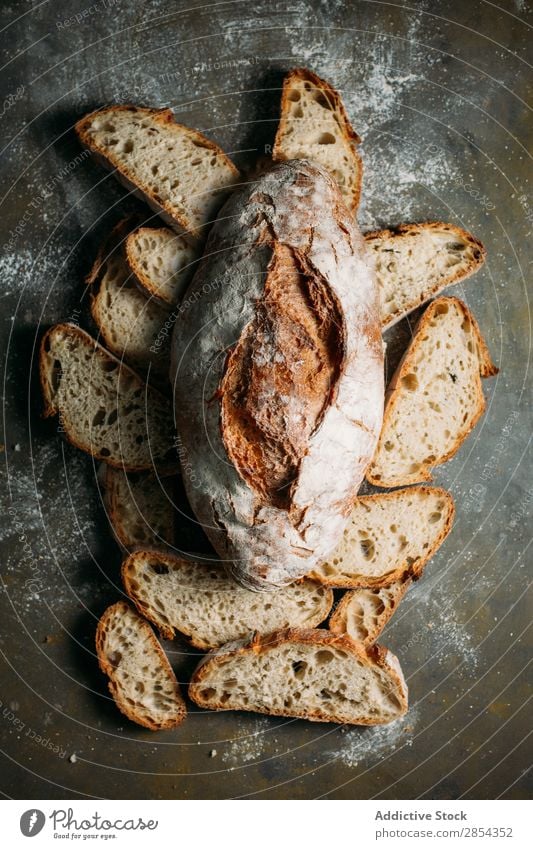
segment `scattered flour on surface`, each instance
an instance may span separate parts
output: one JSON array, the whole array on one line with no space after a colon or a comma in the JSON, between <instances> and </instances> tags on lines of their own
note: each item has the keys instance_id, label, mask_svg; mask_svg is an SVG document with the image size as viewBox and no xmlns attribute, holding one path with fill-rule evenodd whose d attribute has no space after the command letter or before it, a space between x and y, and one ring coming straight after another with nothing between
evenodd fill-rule
<instances>
[{"instance_id":1,"label":"scattered flour on surface","mask_svg":"<svg viewBox=\"0 0 533 849\"><path fill-rule=\"evenodd\" d=\"M234 768L255 761L260 758L266 748L271 742L271 737L267 738L266 734L275 730L269 718L255 718L252 720L246 721L242 719L238 720L236 731L237 736L232 740L228 742L226 750L222 753L222 761Z\"/></svg>"},{"instance_id":2,"label":"scattered flour on surface","mask_svg":"<svg viewBox=\"0 0 533 849\"><path fill-rule=\"evenodd\" d=\"M370 759L374 762L380 760L382 756L387 756L403 746L411 746L414 738L418 717L418 712L416 708L411 708L406 716L387 725L364 728L355 728L343 731L338 737L338 744L335 748L324 753L324 761L333 760L340 760L346 767L353 768L364 763Z\"/></svg>"}]
</instances>

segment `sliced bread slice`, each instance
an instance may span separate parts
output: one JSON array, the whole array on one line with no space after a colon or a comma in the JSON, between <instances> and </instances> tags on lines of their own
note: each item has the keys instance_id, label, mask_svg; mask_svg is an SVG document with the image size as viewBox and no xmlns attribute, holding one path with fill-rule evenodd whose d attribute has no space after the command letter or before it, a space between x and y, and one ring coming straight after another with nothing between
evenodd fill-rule
<instances>
[{"instance_id":1,"label":"sliced bread slice","mask_svg":"<svg viewBox=\"0 0 533 849\"><path fill-rule=\"evenodd\" d=\"M238 179L239 171L219 147L200 133L175 122L171 109L151 109L125 105L107 107L85 116L75 126L79 139L105 167L109 168L128 189L141 196L171 226L194 237L205 237L207 225L212 221L228 190Z\"/></svg>"},{"instance_id":2,"label":"sliced bread slice","mask_svg":"<svg viewBox=\"0 0 533 849\"><path fill-rule=\"evenodd\" d=\"M329 629L334 633L348 636L366 646L372 645L387 624L413 580L409 577L400 581L396 581L386 587L378 588L361 588L347 592L341 598L329 620Z\"/></svg>"},{"instance_id":3,"label":"sliced bread slice","mask_svg":"<svg viewBox=\"0 0 533 849\"><path fill-rule=\"evenodd\" d=\"M368 649L348 637L336 635L324 630L308 630L290 629L262 637L257 634L251 639L227 644L206 657L195 670L189 688L189 696L199 707L216 710L243 710L283 716L300 717L308 720L368 725L384 724L399 718L407 711L407 689L397 658L387 650L376 645Z\"/></svg>"},{"instance_id":4,"label":"sliced bread slice","mask_svg":"<svg viewBox=\"0 0 533 849\"><path fill-rule=\"evenodd\" d=\"M240 588L226 573L220 564L199 563L183 560L169 553L152 550L141 550L133 553L123 562L122 577L126 592L138 609L140 613L156 625L163 636L170 639L178 632L187 636L195 647L202 649L212 648L247 635L256 630L266 633L286 627L314 627L326 619L333 604L333 592L311 580L306 579L271 593L259 594Z\"/></svg>"},{"instance_id":5,"label":"sliced bread slice","mask_svg":"<svg viewBox=\"0 0 533 849\"><path fill-rule=\"evenodd\" d=\"M457 226L440 222L426 222L428 223L402 225L392 230L384 230L366 234L365 239L375 261L377 279L380 290L382 325L385 330L404 316L432 298L447 286L458 283L477 271L483 263L486 255L485 247L471 234Z\"/></svg>"},{"instance_id":6,"label":"sliced bread slice","mask_svg":"<svg viewBox=\"0 0 533 849\"><path fill-rule=\"evenodd\" d=\"M324 166L336 178L348 208L355 212L359 206L362 178L362 161L357 149L360 139L351 126L340 95L330 84L307 69L297 68L288 73L283 84L281 103L281 115L272 153L274 161L303 158L313 160Z\"/></svg>"},{"instance_id":7,"label":"sliced bread slice","mask_svg":"<svg viewBox=\"0 0 533 849\"><path fill-rule=\"evenodd\" d=\"M61 429L72 444L111 465L130 471L142 471L156 466L167 473L178 468L175 452L175 440L171 402L156 390L146 385L137 374L118 360L77 325L57 324L48 330L42 339L40 351L40 380L45 403L44 416L59 415Z\"/></svg>"},{"instance_id":8,"label":"sliced bread slice","mask_svg":"<svg viewBox=\"0 0 533 849\"><path fill-rule=\"evenodd\" d=\"M128 551L138 546L150 546L173 545L175 541L174 524L173 488L175 478L161 478L149 473L127 474L121 469L116 469L107 465L104 482L104 503L109 521L120 544Z\"/></svg>"},{"instance_id":9,"label":"sliced bread slice","mask_svg":"<svg viewBox=\"0 0 533 849\"><path fill-rule=\"evenodd\" d=\"M480 377L487 377L497 373L473 315L463 302L454 297L441 297L430 304L416 327L411 344L399 365L387 390L383 425L374 457L367 472L368 482L381 487L393 487L431 480L430 468L445 462L455 454L484 411L485 403Z\"/></svg>"},{"instance_id":10,"label":"sliced bread slice","mask_svg":"<svg viewBox=\"0 0 533 849\"><path fill-rule=\"evenodd\" d=\"M174 673L164 653L151 628L131 606L121 600L107 609L99 621L96 634L96 649L100 670L109 677L108 687L119 710L134 722L155 731L175 727L186 718L186 708Z\"/></svg>"},{"instance_id":11,"label":"sliced bread slice","mask_svg":"<svg viewBox=\"0 0 533 849\"><path fill-rule=\"evenodd\" d=\"M97 272L92 271L87 280L91 287L91 314L106 347L120 359L124 359L128 364L162 388L169 388L170 348L172 324L167 311L152 299L147 298L140 290L126 260L123 243L119 243L102 249L96 262Z\"/></svg>"},{"instance_id":12,"label":"sliced bread slice","mask_svg":"<svg viewBox=\"0 0 533 849\"><path fill-rule=\"evenodd\" d=\"M311 577L327 585L342 588L387 586L408 576L419 578L428 560L437 550L451 530L455 511L452 496L445 490L435 487L420 486L358 498L344 532L342 540L326 561L314 570Z\"/></svg>"},{"instance_id":13,"label":"sliced bread slice","mask_svg":"<svg viewBox=\"0 0 533 849\"><path fill-rule=\"evenodd\" d=\"M154 298L168 309L177 305L181 299L197 266L199 250L188 243L184 237L165 227L158 228L140 227L132 232L128 237L125 244L126 257L129 268L139 285L149 297Z\"/></svg>"}]
</instances>

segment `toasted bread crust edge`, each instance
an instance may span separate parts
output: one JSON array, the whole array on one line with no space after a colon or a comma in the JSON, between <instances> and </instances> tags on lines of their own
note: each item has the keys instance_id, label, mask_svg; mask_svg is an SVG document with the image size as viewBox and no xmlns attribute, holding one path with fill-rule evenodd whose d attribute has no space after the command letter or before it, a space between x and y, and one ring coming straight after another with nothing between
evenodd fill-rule
<instances>
[{"instance_id":1,"label":"toasted bread crust edge","mask_svg":"<svg viewBox=\"0 0 533 849\"><path fill-rule=\"evenodd\" d=\"M374 643L394 614L402 599L413 582L412 576L408 576L403 579L389 610L382 613L377 617L377 623L364 640L361 641L364 646L368 647ZM331 632L341 635L345 634L349 636L343 626L346 621L346 612L352 600L357 594L358 590L350 590L344 594L335 607L328 621L328 627ZM358 588L361 589L381 589L381 587L373 587L371 588Z\"/></svg>"},{"instance_id":2,"label":"toasted bread crust edge","mask_svg":"<svg viewBox=\"0 0 533 849\"><path fill-rule=\"evenodd\" d=\"M382 321L383 330L390 328L405 316L430 300L446 288L461 282L476 273L485 262L487 252L481 241L468 231L455 225L439 221L430 221L412 224L401 224L394 228L369 232L364 234L365 241L369 243L376 240L392 238L402 239L414 232L421 232L425 230L447 230L452 235L462 239L479 250L479 257L471 261L466 269L456 271L448 275L444 281L426 290L423 296L415 302L411 302L408 307L402 310L397 310L388 317L386 321Z\"/></svg>"},{"instance_id":3,"label":"toasted bread crust edge","mask_svg":"<svg viewBox=\"0 0 533 849\"><path fill-rule=\"evenodd\" d=\"M91 120L97 115L104 115L119 111L134 111L147 116L167 129L180 132L185 131L189 136L201 141L203 146L211 150L219 157L223 158L224 162L233 173L236 178L240 176L240 172L218 145L199 132L176 122L172 110L167 108L159 109L154 109L125 104L121 104L93 111L79 120L75 125L74 129L82 145L90 151L96 160L105 168L114 172L116 176L125 187L150 205L168 224L179 232L195 239L200 235L197 228L191 229L190 222L167 201L160 203L153 197L148 186L143 186L132 181L130 171L108 150L105 154L91 140L88 128Z\"/></svg>"},{"instance_id":4,"label":"toasted bread crust edge","mask_svg":"<svg viewBox=\"0 0 533 849\"><path fill-rule=\"evenodd\" d=\"M360 143L361 139L352 127L340 94L326 81L307 68L297 67L288 72L283 81L280 110L280 119L272 150L272 159L276 161L287 160L281 149L282 139L288 123L289 102L289 95L293 81L297 79L310 82L314 87L323 91L332 102L335 110L339 112L342 122L341 131L351 150L358 172L358 184L353 196L353 200L350 206L351 211L355 213L359 206L361 196L363 176L363 162L357 147Z\"/></svg>"},{"instance_id":5,"label":"toasted bread crust edge","mask_svg":"<svg viewBox=\"0 0 533 849\"><path fill-rule=\"evenodd\" d=\"M126 703L114 681L114 669L107 659L105 652L105 643L107 623L113 618L133 609L125 601L120 601L107 608L98 623L95 640L97 657L100 669L108 678L108 688L119 710L132 721L153 731L157 731L176 727L185 720L187 712L177 679L163 650L155 636L151 627L139 617L139 628L143 630L158 655L161 665L164 670L173 681L177 706L177 715L159 723L141 716Z\"/></svg>"},{"instance_id":6,"label":"toasted bread crust edge","mask_svg":"<svg viewBox=\"0 0 533 849\"><path fill-rule=\"evenodd\" d=\"M326 586L339 589L354 589L358 588L377 589L387 587L394 582L408 578L416 581L421 577L426 565L442 544L451 531L455 516L455 505L451 493L444 489L439 487L421 485L415 488L419 491L436 493L445 500L447 507L447 514L444 527L434 540L433 544L425 553L423 557L411 564L405 561L393 571L379 577L366 576L355 573L352 577L341 575L337 578L333 576L324 576L317 572L311 572L309 577ZM410 490L410 486L390 492L377 493L359 497L356 501L366 503L370 501L386 499L394 500Z\"/></svg>"},{"instance_id":7,"label":"toasted bread crust edge","mask_svg":"<svg viewBox=\"0 0 533 849\"><path fill-rule=\"evenodd\" d=\"M148 555L162 563L171 563L179 566L183 565L187 566L190 562L185 558L179 557L171 552L167 552L161 549L143 547L137 549L124 559L121 568L121 578L126 593L137 609L140 614L155 625L163 638L168 639L174 639L178 633L186 638L193 647L202 650L213 650L219 647L198 638L194 633L190 633L167 624L157 618L150 609L137 594L132 584L132 577L134 573L136 557ZM324 598L323 609L317 622L309 627L315 627L327 619L333 606L333 591L325 587L326 591ZM304 577L293 583L300 583L304 581L314 579Z\"/></svg>"},{"instance_id":8,"label":"toasted bread crust edge","mask_svg":"<svg viewBox=\"0 0 533 849\"><path fill-rule=\"evenodd\" d=\"M83 339L84 343L89 343L95 351L117 363L122 371L128 372L144 386L147 386L140 376L122 361L118 359L100 344L89 334L76 325L65 322L54 325L47 330L41 340L39 352L39 379L44 402L43 418L48 418L59 414L60 410L54 403L48 391L47 364L48 353L46 347L49 338L59 328L73 336ZM129 466L112 458L102 456L90 450L90 447L82 444L65 427L63 431L69 443L98 460L102 461L108 465L129 472L148 471L153 470L153 465L139 466ZM175 474L179 471L179 462L158 465L158 473L165 476ZM169 400L151 385L148 391L157 395L164 401Z\"/></svg>"},{"instance_id":9,"label":"toasted bread crust edge","mask_svg":"<svg viewBox=\"0 0 533 849\"><path fill-rule=\"evenodd\" d=\"M286 643L299 643L319 647L336 647L356 657L363 665L370 666L377 665L388 673L396 686L398 699L400 703L400 711L397 718L405 714L408 708L408 690L397 658L387 649L376 644L367 648L345 635L337 635L325 630L283 629L266 636L261 636L257 633L250 639L232 642L212 652L202 659L192 676L188 693L191 700L200 707L212 710L228 710L222 702L208 703L201 695L202 684L213 666L223 665L225 660L250 652L262 654ZM377 725L386 723L368 716L352 722L345 719L325 715L318 710L312 711L289 712L277 709L263 710L256 708L254 712L276 716L291 716L319 722L338 722L357 725ZM231 710L250 710L243 707Z\"/></svg>"},{"instance_id":10,"label":"toasted bread crust edge","mask_svg":"<svg viewBox=\"0 0 533 849\"><path fill-rule=\"evenodd\" d=\"M482 336L478 325L472 313L463 301L453 296L439 297L431 302L416 325L411 342L400 362L386 392L385 399L385 409L382 428L375 454L381 449L388 422L392 415L396 401L402 392L401 380L410 370L411 357L421 342L425 329L433 317L436 309L444 303L457 305L471 324L479 347L479 373L482 378L490 377L498 374L499 370L493 363L487 346ZM444 463L455 455L475 426L485 410L486 404L482 388L479 385L478 400L478 407L467 429L447 453L429 466L422 465L419 471L401 478L377 478L372 474L373 460L369 465L366 475L367 482L379 487L390 488L432 481L431 469Z\"/></svg>"}]
</instances>

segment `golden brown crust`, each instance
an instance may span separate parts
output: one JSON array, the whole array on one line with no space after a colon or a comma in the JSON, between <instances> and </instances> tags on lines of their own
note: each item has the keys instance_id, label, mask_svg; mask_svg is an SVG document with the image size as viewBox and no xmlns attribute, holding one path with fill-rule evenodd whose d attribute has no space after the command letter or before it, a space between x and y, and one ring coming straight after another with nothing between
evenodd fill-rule
<instances>
[{"instance_id":1,"label":"golden brown crust","mask_svg":"<svg viewBox=\"0 0 533 849\"><path fill-rule=\"evenodd\" d=\"M127 551L137 546L128 535L121 518L122 511L123 506L120 502L120 495L119 488L116 481L116 476L122 473L123 470L108 465L106 469L104 481L104 503L108 519L114 533L120 545ZM172 508L169 508L169 516L164 538L171 546L176 542L173 518ZM140 472L140 475L155 477L149 472ZM165 481L172 485L172 481L170 477L165 476Z\"/></svg>"},{"instance_id":2,"label":"golden brown crust","mask_svg":"<svg viewBox=\"0 0 533 849\"><path fill-rule=\"evenodd\" d=\"M408 710L407 689L396 658L385 648L375 644L367 648L346 635L338 635L322 629L282 629L265 636L255 633L251 639L230 643L204 657L194 672L189 685L189 696L199 707L215 710L226 710L228 706L220 702L209 703L201 696L201 686L212 665L222 665L226 659L250 652L257 654L266 653L285 643L297 643L319 647L335 647L352 655L365 666L377 665L388 672L397 688L396 693L402 709L398 716L402 715ZM256 707L255 711L270 715L287 716L296 716L312 721L334 721L347 722L344 718L336 720L326 716L319 711L303 711L297 714L276 709L262 710ZM357 720L357 725L369 725L382 724L380 720L372 717L365 717Z\"/></svg>"},{"instance_id":3,"label":"golden brown crust","mask_svg":"<svg viewBox=\"0 0 533 849\"><path fill-rule=\"evenodd\" d=\"M475 253L473 258L466 269L451 271L442 283L435 285L431 289L427 289L416 303L411 303L407 309L399 309L395 312L386 316L382 323L384 329L392 325L402 317L428 301L444 289L466 279L478 271L485 261L487 251L481 241L464 229L449 223L437 221L430 221L412 224L401 224L394 228L364 233L365 242L370 243L376 240L382 240L394 237L401 239L425 230L448 230L451 235L463 240L473 246Z\"/></svg>"},{"instance_id":4,"label":"golden brown crust","mask_svg":"<svg viewBox=\"0 0 533 849\"><path fill-rule=\"evenodd\" d=\"M386 391L383 423L375 455L381 450L387 425L392 415L396 401L402 393L402 380L410 371L412 357L423 342L425 329L432 319L436 310L445 304L452 304L458 307L472 326L478 345L480 359L479 371L482 378L496 375L499 370L493 363L487 346L482 336L477 323L472 313L463 301L452 296L438 298L431 302L416 325L410 345L401 360ZM468 428L447 453L430 466L421 464L420 469L416 472L401 478L387 479L386 485L381 478L374 477L372 473L373 463L369 465L366 475L367 481L375 486L391 488L432 481L431 468L441 465L454 456L480 419L485 409L485 400L481 386L478 386L478 406Z\"/></svg>"},{"instance_id":5,"label":"golden brown crust","mask_svg":"<svg viewBox=\"0 0 533 849\"><path fill-rule=\"evenodd\" d=\"M144 631L145 635L158 655L161 666L167 674L173 680L178 711L177 715L159 723L137 713L122 697L119 690L114 681L114 669L107 658L105 650L105 638L108 625L114 617L120 617L132 609L125 601L120 601L106 609L98 623L95 640L97 657L100 669L109 679L108 687L117 706L121 712L134 722L154 731L167 729L175 727L182 723L186 717L187 711L176 677L162 648L149 625L139 618L138 628Z\"/></svg>"},{"instance_id":6,"label":"golden brown crust","mask_svg":"<svg viewBox=\"0 0 533 849\"><path fill-rule=\"evenodd\" d=\"M362 642L365 647L372 645L395 612L397 607L405 594L413 582L414 578L408 575L406 577L402 577L401 582L386 614L377 617L377 623ZM341 635L347 634L345 629L346 617L346 612L351 603L353 598L357 595L358 590L351 590L343 594L335 607L329 619L328 626L331 632ZM369 588L378 591L381 587Z\"/></svg>"},{"instance_id":7,"label":"golden brown crust","mask_svg":"<svg viewBox=\"0 0 533 849\"><path fill-rule=\"evenodd\" d=\"M177 224L179 229L194 236L199 236L195 230L191 231L190 222L167 201L159 202L154 196L149 186L140 184L137 180L133 180L130 172L108 148L104 152L93 142L88 128L94 116L121 111L141 113L149 117L156 123L161 124L165 129L181 133L185 131L189 137L201 142L202 147L209 149L216 154L218 158L222 158L235 177L239 177L239 171L231 161L216 144L199 132L176 122L172 110L167 108L159 109L153 109L124 104L96 110L80 119L75 125L75 130L81 143L86 147L103 166L107 168L111 166L124 181L133 189L141 192L154 208L161 212L169 223Z\"/></svg>"},{"instance_id":8,"label":"golden brown crust","mask_svg":"<svg viewBox=\"0 0 533 849\"><path fill-rule=\"evenodd\" d=\"M144 385L144 382L140 376L93 339L89 334L76 325L67 323L52 325L41 338L39 358L39 377L44 402L43 419L59 414L61 410L55 405L49 390L49 384L47 362L48 354L47 347L49 338L60 326L62 331L83 340L85 344L89 343L93 346L95 354L109 359L119 366L122 373L127 373ZM154 469L152 464L141 467L137 466L130 466L111 457L101 456L96 452L91 451L89 447L79 442L65 426L63 431L67 440L75 447L113 467L132 472ZM177 473L179 469L179 462L162 463L158 467L158 473L165 476ZM160 396L161 400L166 400L162 394L152 386L150 392Z\"/></svg>"},{"instance_id":9,"label":"golden brown crust","mask_svg":"<svg viewBox=\"0 0 533 849\"><path fill-rule=\"evenodd\" d=\"M323 585L338 589L373 588L386 587L397 581L409 578L416 581L422 576L425 566L440 547L450 532L455 518L455 504L452 496L448 491L438 487L431 487L422 485L415 489L437 494L446 501L447 513L445 525L441 532L435 539L423 557L413 563L408 563L406 559L399 567L383 576L377 577L362 575L344 576L324 575L317 572L312 572L307 576ZM366 503L374 500L395 499L406 490L396 490L392 492L377 493L359 497L356 501Z\"/></svg>"},{"instance_id":10,"label":"golden brown crust","mask_svg":"<svg viewBox=\"0 0 533 849\"><path fill-rule=\"evenodd\" d=\"M286 159L281 149L282 139L286 131L290 109L290 93L293 81L297 79L310 82L315 88L320 89L331 102L335 110L339 112L342 121L341 132L350 147L353 157L357 165L359 179L357 187L353 194L353 200L350 208L355 214L359 205L361 194L363 174L363 163L357 147L362 141L353 128L348 117L344 104L340 95L329 83L310 70L299 67L291 70L284 78L281 100L280 119L272 151L272 160L277 161Z\"/></svg>"}]
</instances>

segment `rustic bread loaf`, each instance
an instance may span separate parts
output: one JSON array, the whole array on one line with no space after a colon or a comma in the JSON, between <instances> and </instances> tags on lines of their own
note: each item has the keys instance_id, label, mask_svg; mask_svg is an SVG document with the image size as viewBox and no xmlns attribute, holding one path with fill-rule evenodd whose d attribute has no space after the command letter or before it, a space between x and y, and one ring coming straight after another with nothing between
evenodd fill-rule
<instances>
[{"instance_id":1,"label":"rustic bread loaf","mask_svg":"<svg viewBox=\"0 0 533 849\"><path fill-rule=\"evenodd\" d=\"M364 242L330 175L318 165L301 160L277 164L272 170L230 197L210 234L204 257L187 293L188 307L178 315L173 338L172 367L183 476L191 506L232 575L247 589L265 589L288 583L306 574L329 554L341 537L380 427L383 401L383 356L376 282L367 263Z\"/></svg>"},{"instance_id":2,"label":"rustic bread loaf","mask_svg":"<svg viewBox=\"0 0 533 849\"><path fill-rule=\"evenodd\" d=\"M480 376L487 377L497 373L473 315L464 303L453 297L440 297L428 307L417 326L411 343L394 375L387 392L384 420L376 452L367 474L369 482L381 487L393 487L431 480L430 468L446 461L455 454L484 411L485 405Z\"/></svg>"},{"instance_id":3,"label":"rustic bread loaf","mask_svg":"<svg viewBox=\"0 0 533 849\"><path fill-rule=\"evenodd\" d=\"M371 725L388 723L402 716L407 711L407 689L397 658L382 647L374 646L368 649L347 637L339 636L324 630L303 630L293 629L262 637L257 634L250 640L230 643L207 656L195 670L189 688L189 696L200 707L217 710L243 710L283 716L301 717L309 720Z\"/></svg>"},{"instance_id":4,"label":"rustic bread loaf","mask_svg":"<svg viewBox=\"0 0 533 849\"><path fill-rule=\"evenodd\" d=\"M368 646L372 645L390 619L407 590L412 582L412 578L408 577L384 587L368 588L362 587L344 594L337 605L329 620L329 628L334 634L347 635L351 638Z\"/></svg>"},{"instance_id":5,"label":"rustic bread loaf","mask_svg":"<svg viewBox=\"0 0 533 849\"><path fill-rule=\"evenodd\" d=\"M202 237L228 190L238 179L239 171L218 146L200 133L176 123L171 109L151 109L132 106L112 106L94 112L81 119L75 126L79 139L105 167L109 168L128 189L141 196L170 225L195 237Z\"/></svg>"},{"instance_id":6,"label":"rustic bread loaf","mask_svg":"<svg viewBox=\"0 0 533 849\"><path fill-rule=\"evenodd\" d=\"M44 416L59 415L61 428L71 443L100 460L128 471L141 471L157 466L167 473L176 468L172 408L170 402L156 390L146 385L139 376L109 353L81 328L71 324L60 324L50 328L42 339L40 351L40 380L45 403Z\"/></svg>"},{"instance_id":7,"label":"rustic bread loaf","mask_svg":"<svg viewBox=\"0 0 533 849\"><path fill-rule=\"evenodd\" d=\"M174 673L150 626L127 603L120 601L107 609L99 621L96 634L96 650L100 668L109 678L109 689L117 706L130 720L155 731L175 727L186 718L186 708Z\"/></svg>"},{"instance_id":8,"label":"rustic bread loaf","mask_svg":"<svg viewBox=\"0 0 533 849\"><path fill-rule=\"evenodd\" d=\"M377 281L380 291L382 325L385 330L404 316L432 298L447 286L461 282L480 268L484 261L486 252L481 242L462 228L441 222L402 225L392 230L384 230L365 234L365 240L375 260Z\"/></svg>"},{"instance_id":9,"label":"rustic bread loaf","mask_svg":"<svg viewBox=\"0 0 533 849\"><path fill-rule=\"evenodd\" d=\"M181 559L170 553L144 549L132 553L122 564L122 578L125 590L142 615L154 623L164 637L171 639L179 632L189 637L192 644L199 649L209 649L248 635L255 630L266 633L285 627L298 627L313 628L326 619L333 603L332 591L306 579L272 593L258 594L237 586L218 563L201 563Z\"/></svg>"},{"instance_id":10,"label":"rustic bread loaf","mask_svg":"<svg viewBox=\"0 0 533 849\"><path fill-rule=\"evenodd\" d=\"M165 227L156 228L148 227L139 227L130 233L125 243L126 259L131 272L144 292L151 298L155 299L168 309L177 305L184 293L197 266L198 250L195 246L190 245L184 237Z\"/></svg>"},{"instance_id":11,"label":"rustic bread loaf","mask_svg":"<svg viewBox=\"0 0 533 849\"><path fill-rule=\"evenodd\" d=\"M323 165L336 179L346 204L353 213L357 210L361 193L362 175L362 161L357 149L360 140L351 126L340 95L325 81L307 69L298 68L293 70L285 77L282 93L280 122L272 152L274 160L308 159Z\"/></svg>"},{"instance_id":12,"label":"rustic bread loaf","mask_svg":"<svg viewBox=\"0 0 533 849\"><path fill-rule=\"evenodd\" d=\"M109 521L120 544L128 551L139 546L150 546L173 545L175 541L174 525L173 486L175 479L171 477L162 479L151 473L126 474L123 470L107 466L103 482L104 490L104 504Z\"/></svg>"},{"instance_id":13,"label":"rustic bread loaf","mask_svg":"<svg viewBox=\"0 0 533 849\"><path fill-rule=\"evenodd\" d=\"M419 486L358 498L339 544L324 562L318 564L311 572L313 578L329 586L346 588L357 587L380 587L388 585L409 575L419 578L429 559L438 549L451 530L455 511L452 496L445 490L435 487Z\"/></svg>"},{"instance_id":14,"label":"rustic bread loaf","mask_svg":"<svg viewBox=\"0 0 533 849\"><path fill-rule=\"evenodd\" d=\"M91 314L106 347L118 358L124 361L161 388L169 390L170 342L170 331L164 333L166 324L169 320L168 312L151 298L147 298L140 289L126 261L124 245L128 228L128 221L119 223L100 251L86 282L91 286Z\"/></svg>"}]
</instances>

